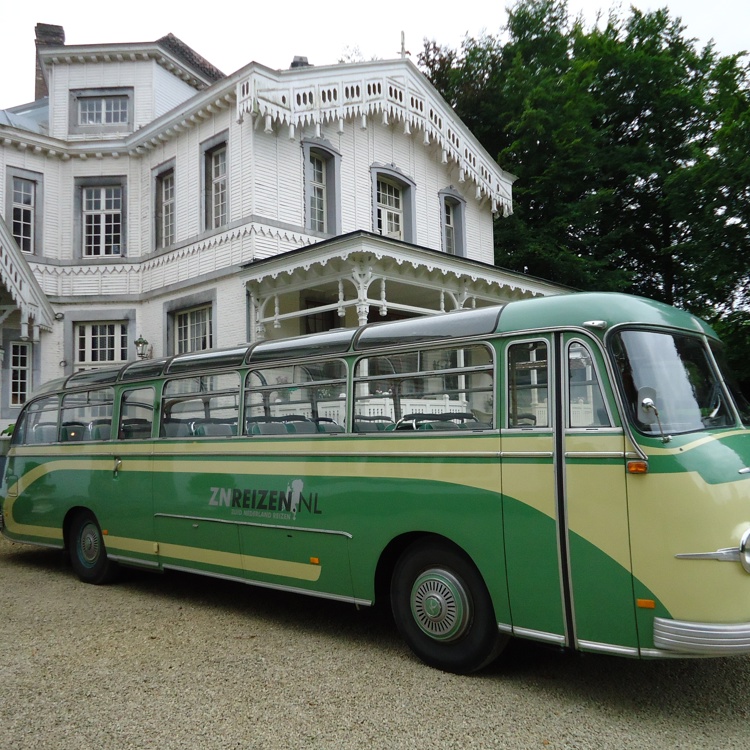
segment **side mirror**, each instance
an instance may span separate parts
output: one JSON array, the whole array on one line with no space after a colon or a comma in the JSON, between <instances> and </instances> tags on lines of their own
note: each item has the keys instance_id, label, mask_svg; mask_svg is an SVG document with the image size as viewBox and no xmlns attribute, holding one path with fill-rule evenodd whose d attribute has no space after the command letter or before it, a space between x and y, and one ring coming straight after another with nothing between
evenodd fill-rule
<instances>
[{"instance_id":1,"label":"side mirror","mask_svg":"<svg viewBox=\"0 0 750 750\"><path fill-rule=\"evenodd\" d=\"M640 423L647 425L654 424L658 418L658 412L655 405L656 391L653 387L643 387L638 390L637 399L637 418Z\"/></svg>"},{"instance_id":2,"label":"side mirror","mask_svg":"<svg viewBox=\"0 0 750 750\"><path fill-rule=\"evenodd\" d=\"M655 404L656 393L655 389L648 387L642 387L638 392L637 414L641 424L648 425L657 423L662 442L667 443L671 441L671 436L666 435L663 430L658 409Z\"/></svg>"}]
</instances>

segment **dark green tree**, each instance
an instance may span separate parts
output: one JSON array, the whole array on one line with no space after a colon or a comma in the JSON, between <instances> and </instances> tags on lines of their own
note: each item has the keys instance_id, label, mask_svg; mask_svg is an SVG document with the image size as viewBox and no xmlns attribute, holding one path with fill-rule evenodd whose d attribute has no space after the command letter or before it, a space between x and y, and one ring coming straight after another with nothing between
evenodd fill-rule
<instances>
[{"instance_id":1,"label":"dark green tree","mask_svg":"<svg viewBox=\"0 0 750 750\"><path fill-rule=\"evenodd\" d=\"M750 309L750 72L744 55L720 56L711 44L700 50L681 23L665 9L646 14L632 7L625 18L612 11L605 21L587 30L581 19L570 19L566 0L520 0L510 11L503 37L466 38L458 51L429 42L419 60L423 70L498 162L516 175L513 216L496 221L496 263L583 289L628 291L682 306L714 321L730 339L740 343L737 310Z\"/></svg>"}]
</instances>

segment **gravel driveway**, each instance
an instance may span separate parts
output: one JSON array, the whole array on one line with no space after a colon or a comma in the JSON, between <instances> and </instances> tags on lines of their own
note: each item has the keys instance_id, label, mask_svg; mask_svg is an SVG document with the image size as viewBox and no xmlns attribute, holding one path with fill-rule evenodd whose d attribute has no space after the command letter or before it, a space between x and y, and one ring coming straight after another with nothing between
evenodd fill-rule
<instances>
[{"instance_id":1,"label":"gravel driveway","mask_svg":"<svg viewBox=\"0 0 750 750\"><path fill-rule=\"evenodd\" d=\"M411 655L385 613L186 575L126 572L120 582L103 588L82 584L74 576L59 552L12 544L0 539L0 621L2 625L2 659L0 663L0 748L11 750L204 749L346 748L381 749L499 748L552 750L566 748L748 748L748 671L750 658L691 661L638 662L608 657L568 655L527 644L515 645L503 660L477 676L461 677L426 668Z\"/></svg>"}]
</instances>

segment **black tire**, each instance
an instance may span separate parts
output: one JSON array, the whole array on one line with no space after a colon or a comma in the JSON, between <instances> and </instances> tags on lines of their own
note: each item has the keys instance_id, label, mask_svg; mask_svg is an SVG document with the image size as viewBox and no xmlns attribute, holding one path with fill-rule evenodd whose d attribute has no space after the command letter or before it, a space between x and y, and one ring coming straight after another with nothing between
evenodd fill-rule
<instances>
[{"instance_id":1,"label":"black tire","mask_svg":"<svg viewBox=\"0 0 750 750\"><path fill-rule=\"evenodd\" d=\"M490 596L482 578L473 564L456 548L446 543L433 541L415 543L402 554L394 569L391 586L391 605L396 625L412 651L426 664L448 672L466 674L479 670L498 656L508 641L508 637L499 632Z\"/></svg>"},{"instance_id":2,"label":"black tire","mask_svg":"<svg viewBox=\"0 0 750 750\"><path fill-rule=\"evenodd\" d=\"M108 558L101 530L95 517L90 511L81 511L75 515L71 522L68 543L68 551L71 565L81 581L93 584L103 584L113 580L118 566Z\"/></svg>"}]
</instances>

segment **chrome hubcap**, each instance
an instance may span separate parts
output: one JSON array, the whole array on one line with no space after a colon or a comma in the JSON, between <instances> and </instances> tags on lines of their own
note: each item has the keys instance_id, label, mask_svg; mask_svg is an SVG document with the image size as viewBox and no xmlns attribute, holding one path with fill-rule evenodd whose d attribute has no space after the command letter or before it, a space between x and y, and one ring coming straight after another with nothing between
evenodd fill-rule
<instances>
[{"instance_id":1,"label":"chrome hubcap","mask_svg":"<svg viewBox=\"0 0 750 750\"><path fill-rule=\"evenodd\" d=\"M424 572L416 579L411 592L411 611L421 630L435 640L450 641L459 638L465 631L471 619L471 610L468 597L460 581L450 572L439 569L431 569Z\"/></svg>"},{"instance_id":2,"label":"chrome hubcap","mask_svg":"<svg viewBox=\"0 0 750 750\"><path fill-rule=\"evenodd\" d=\"M79 545L79 557L82 563L90 567L96 563L100 554L101 544L101 540L98 529L94 523L87 523L81 530Z\"/></svg>"}]
</instances>

